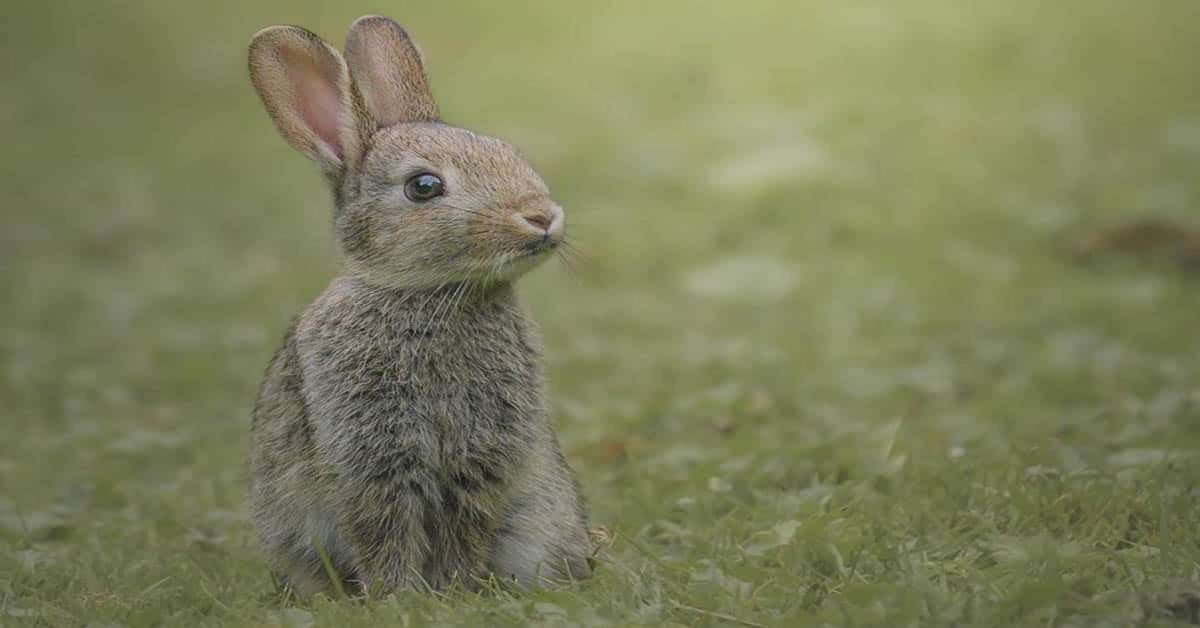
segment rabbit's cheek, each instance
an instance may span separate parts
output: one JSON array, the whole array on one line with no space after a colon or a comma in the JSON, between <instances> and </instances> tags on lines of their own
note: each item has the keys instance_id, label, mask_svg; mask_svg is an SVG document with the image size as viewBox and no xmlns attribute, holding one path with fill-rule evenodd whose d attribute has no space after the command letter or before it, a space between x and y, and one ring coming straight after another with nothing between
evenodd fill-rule
<instances>
[{"instance_id":1,"label":"rabbit's cheek","mask_svg":"<svg viewBox=\"0 0 1200 628\"><path fill-rule=\"evenodd\" d=\"M337 218L335 224L339 242L346 256L366 258L370 257L374 246L374 232L369 217L356 212L344 211Z\"/></svg>"}]
</instances>

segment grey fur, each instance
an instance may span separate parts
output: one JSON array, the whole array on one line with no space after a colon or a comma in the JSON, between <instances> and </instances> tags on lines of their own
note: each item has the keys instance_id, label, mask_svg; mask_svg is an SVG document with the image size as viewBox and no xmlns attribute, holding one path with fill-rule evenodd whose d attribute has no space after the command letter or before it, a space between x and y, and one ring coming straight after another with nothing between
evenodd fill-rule
<instances>
[{"instance_id":1,"label":"grey fur","mask_svg":"<svg viewBox=\"0 0 1200 628\"><path fill-rule=\"evenodd\" d=\"M590 546L580 492L545 412L540 335L517 297L513 281L543 260L562 239L562 213L535 172L505 143L427 119L436 112L416 49L396 23L378 17L356 21L348 40L385 48L384 54L356 55L348 72L337 52L306 31L280 26L260 32L251 47L251 74L284 137L321 166L336 192L335 228L346 269L294 323L267 370L255 407L250 458L250 505L259 540L273 571L300 595L334 591L339 585L355 590L441 588L457 580L469 586L488 574L526 586L588 578ZM446 196L418 204L404 197L404 180L418 170L436 172L446 181ZM320 89L327 104L329 89L341 90L341 110L306 110L307 84L288 83L295 75L331 77ZM362 106L360 93L392 94L398 85L427 92L409 96L402 107ZM370 111L382 110L412 118L386 124ZM393 73L385 88L357 83ZM289 72L288 63L330 70ZM327 558L341 583L331 582L323 563ZM354 66L356 58L371 58L369 71ZM312 118L327 123L323 130L305 126Z\"/></svg>"}]
</instances>

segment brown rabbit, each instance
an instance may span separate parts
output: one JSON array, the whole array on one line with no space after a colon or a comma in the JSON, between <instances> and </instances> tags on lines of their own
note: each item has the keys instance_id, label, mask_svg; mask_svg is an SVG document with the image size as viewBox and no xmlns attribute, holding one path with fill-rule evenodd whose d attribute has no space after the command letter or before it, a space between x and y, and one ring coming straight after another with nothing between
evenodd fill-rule
<instances>
[{"instance_id":1,"label":"brown rabbit","mask_svg":"<svg viewBox=\"0 0 1200 628\"><path fill-rule=\"evenodd\" d=\"M256 33L248 50L251 79L283 138L318 164L333 189L335 230L345 270L294 323L267 370L255 407L250 458L250 504L259 539L275 574L301 596L349 587L356 591L443 587L456 580L468 585L490 575L526 586L588 578L590 544L579 489L546 415L539 333L517 298L512 282L545 259L563 241L564 217L541 178L509 144L440 122L417 48L398 24L385 17L365 16L350 26L344 57L317 36L296 26L274 26ZM325 560L341 583L330 580Z\"/></svg>"}]
</instances>

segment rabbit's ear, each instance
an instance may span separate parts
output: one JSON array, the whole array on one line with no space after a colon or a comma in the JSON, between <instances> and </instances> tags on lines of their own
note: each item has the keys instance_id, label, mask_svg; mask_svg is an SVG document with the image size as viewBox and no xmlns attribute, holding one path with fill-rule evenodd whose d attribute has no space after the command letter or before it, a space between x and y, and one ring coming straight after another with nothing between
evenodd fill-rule
<instances>
[{"instance_id":1,"label":"rabbit's ear","mask_svg":"<svg viewBox=\"0 0 1200 628\"><path fill-rule=\"evenodd\" d=\"M420 53L401 26L389 18L381 16L362 16L350 26L345 45L346 59L355 85L361 97L364 106L377 127L384 127L403 122L437 121L438 112L424 72Z\"/></svg>"},{"instance_id":2,"label":"rabbit's ear","mask_svg":"<svg viewBox=\"0 0 1200 628\"><path fill-rule=\"evenodd\" d=\"M342 172L347 160L357 156L358 142L347 67L340 54L316 35L302 28L291 26L272 26L256 33L249 47L249 65L251 80L280 133L291 145L314 161L328 176L335 177Z\"/></svg>"}]
</instances>

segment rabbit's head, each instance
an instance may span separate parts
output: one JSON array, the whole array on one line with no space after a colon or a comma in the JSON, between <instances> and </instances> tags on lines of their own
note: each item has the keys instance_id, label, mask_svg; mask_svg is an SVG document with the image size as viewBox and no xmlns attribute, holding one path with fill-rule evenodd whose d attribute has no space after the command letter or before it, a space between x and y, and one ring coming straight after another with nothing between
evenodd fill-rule
<instances>
[{"instance_id":1,"label":"rabbit's head","mask_svg":"<svg viewBox=\"0 0 1200 628\"><path fill-rule=\"evenodd\" d=\"M356 19L347 36L344 56L311 32L295 26L273 26L256 33L250 45L249 64L252 81L283 138L318 165L334 189L336 233L350 271L371 281L392 287L430 287L451 282L511 280L540 263L563 241L564 216L541 178L513 147L499 140L440 122L418 50L398 23L379 15Z\"/></svg>"}]
</instances>

